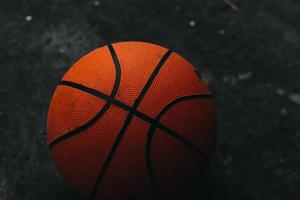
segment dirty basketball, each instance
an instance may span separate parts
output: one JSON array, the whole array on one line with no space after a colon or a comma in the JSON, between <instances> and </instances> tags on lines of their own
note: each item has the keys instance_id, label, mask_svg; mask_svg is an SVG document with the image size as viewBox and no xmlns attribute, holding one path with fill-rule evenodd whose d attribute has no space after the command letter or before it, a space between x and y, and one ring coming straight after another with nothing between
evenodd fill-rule
<instances>
[{"instance_id":1,"label":"dirty basketball","mask_svg":"<svg viewBox=\"0 0 300 200\"><path fill-rule=\"evenodd\" d=\"M164 47L149 43L141 42L121 42L106 45L87 54L78 60L64 75L54 91L49 107L47 125L47 138L51 156L58 170L68 185L84 199L96 200L109 199L119 200L128 199L182 199L192 186L200 181L211 158L215 147L216 139L216 116L215 105L207 85L191 64L178 54Z\"/></svg>"}]
</instances>

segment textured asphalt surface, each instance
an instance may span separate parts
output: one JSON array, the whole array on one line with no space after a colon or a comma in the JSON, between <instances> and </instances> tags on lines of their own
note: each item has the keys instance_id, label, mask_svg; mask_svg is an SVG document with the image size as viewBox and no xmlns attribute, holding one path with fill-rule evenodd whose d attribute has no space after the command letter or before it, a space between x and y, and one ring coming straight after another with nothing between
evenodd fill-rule
<instances>
[{"instance_id":1,"label":"textured asphalt surface","mask_svg":"<svg viewBox=\"0 0 300 200\"><path fill-rule=\"evenodd\" d=\"M218 107L219 127L219 134L217 150L203 183L199 188L198 195L190 199L223 200L255 199L260 200L291 200L300 199L300 80L300 2L296 0L225 1L221 0L153 0L149 1L135 0L106 0L101 1L81 0L55 0L51 1L37 0L0 0L0 148L0 200L71 200L79 198L64 183L50 159L46 141L45 127L48 103L57 83L63 74L77 58L109 41L139 40L157 43L177 51L189 60L206 78L214 95Z\"/></svg>"}]
</instances>

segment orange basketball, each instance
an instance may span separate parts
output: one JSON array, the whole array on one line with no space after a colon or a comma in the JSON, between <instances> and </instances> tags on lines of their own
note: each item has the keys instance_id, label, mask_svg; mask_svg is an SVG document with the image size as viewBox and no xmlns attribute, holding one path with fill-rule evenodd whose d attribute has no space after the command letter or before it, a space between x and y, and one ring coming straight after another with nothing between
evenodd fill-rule
<instances>
[{"instance_id":1,"label":"orange basketball","mask_svg":"<svg viewBox=\"0 0 300 200\"><path fill-rule=\"evenodd\" d=\"M56 88L49 107L47 127L47 138L52 158L67 183L85 199L95 200L108 199L115 200L122 199L181 199L191 186L199 180L210 158L215 147L216 137L216 123L215 106L208 88L191 64L178 54L158 45L142 42L120 42L97 49L89 53L76 62L63 77Z\"/></svg>"}]
</instances>

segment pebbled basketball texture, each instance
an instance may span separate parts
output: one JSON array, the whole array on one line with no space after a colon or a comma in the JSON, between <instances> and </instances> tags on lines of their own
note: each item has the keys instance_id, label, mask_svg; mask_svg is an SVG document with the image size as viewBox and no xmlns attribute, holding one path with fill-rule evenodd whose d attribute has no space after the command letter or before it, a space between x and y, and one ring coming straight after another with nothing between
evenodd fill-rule
<instances>
[{"instance_id":1,"label":"pebbled basketball texture","mask_svg":"<svg viewBox=\"0 0 300 200\"><path fill-rule=\"evenodd\" d=\"M206 167L215 147L216 139L216 119L215 106L207 86L190 63L178 54L158 45L142 42L121 42L105 46L95 50L84 56L73 65L63 77L56 89L50 102L47 125L47 139L52 157L59 171L67 183L85 199L95 200L110 199L114 200L123 199L183 199L189 188L199 181Z\"/></svg>"}]
</instances>

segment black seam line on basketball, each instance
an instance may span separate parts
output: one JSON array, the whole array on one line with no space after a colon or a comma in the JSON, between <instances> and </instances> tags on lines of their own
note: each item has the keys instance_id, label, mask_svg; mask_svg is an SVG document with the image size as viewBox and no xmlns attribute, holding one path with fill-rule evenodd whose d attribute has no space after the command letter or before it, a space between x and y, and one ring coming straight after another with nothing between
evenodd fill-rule
<instances>
[{"instance_id":1,"label":"black seam line on basketball","mask_svg":"<svg viewBox=\"0 0 300 200\"><path fill-rule=\"evenodd\" d=\"M99 173L96 178L96 181L91 192L89 199L92 200L94 199L99 186L104 175L117 149L117 148L121 141L132 119L134 115L130 112L127 117L121 129L119 134L118 134L108 155L104 163L101 168Z\"/></svg>"},{"instance_id":2,"label":"black seam line on basketball","mask_svg":"<svg viewBox=\"0 0 300 200\"><path fill-rule=\"evenodd\" d=\"M156 199L159 199L159 192L155 178L154 172L152 164L151 153L151 146L153 137L155 133L155 129L162 116L172 107L178 103L187 100L203 98L211 98L211 95L207 94L208 95L203 94L205 95L198 95L184 96L176 99L171 102L165 106L155 118L155 123L151 123L151 125L147 134L146 144L145 157L146 165L148 174L155 196ZM181 137L177 137L181 135L176 134L175 137L188 146L193 150L201 154L203 158L207 161L209 160L209 157L204 151L197 148L186 140ZM171 131L172 135L174 134L172 130L168 130L169 135Z\"/></svg>"},{"instance_id":3,"label":"black seam line on basketball","mask_svg":"<svg viewBox=\"0 0 300 200\"><path fill-rule=\"evenodd\" d=\"M113 60L116 72L115 81L113 89L110 96L113 98L116 96L118 90L120 85L121 73L121 69L119 60L115 51L112 45L110 44L107 45L108 47Z\"/></svg>"},{"instance_id":4,"label":"black seam line on basketball","mask_svg":"<svg viewBox=\"0 0 300 200\"><path fill-rule=\"evenodd\" d=\"M133 108L120 101L111 97L110 96L103 93L97 90L84 86L80 84L68 81L60 81L59 84L60 85L68 86L85 92L97 97L106 101L108 101L115 105L128 111L132 109Z\"/></svg>"},{"instance_id":5,"label":"black seam line on basketball","mask_svg":"<svg viewBox=\"0 0 300 200\"><path fill-rule=\"evenodd\" d=\"M179 134L174 131L171 129L157 122L156 124L155 124L158 129L160 129L168 134L182 143L198 154L201 155L207 162L210 158L210 156L205 152L201 149L194 145L186 139Z\"/></svg>"},{"instance_id":6,"label":"black seam line on basketball","mask_svg":"<svg viewBox=\"0 0 300 200\"><path fill-rule=\"evenodd\" d=\"M96 114L97 115L85 124L69 132L64 134L53 141L49 144L49 149L53 148L53 146L73 136L78 134L92 126L104 115L111 105L111 103L110 102L106 102L106 103L102 109ZM119 88L120 83L121 71L120 64L117 56L114 49L111 44L109 44L107 45L111 54L115 67L116 72L114 84L112 91L110 96L113 98L115 97Z\"/></svg>"},{"instance_id":7,"label":"black seam line on basketball","mask_svg":"<svg viewBox=\"0 0 300 200\"><path fill-rule=\"evenodd\" d=\"M158 189L154 174L153 165L152 167L151 152L151 145L152 139L154 135L155 129L155 125L153 124L152 123L148 131L146 141L145 159L147 170L150 181L150 183L152 187L154 194L155 199L159 199L159 189Z\"/></svg>"},{"instance_id":8,"label":"black seam line on basketball","mask_svg":"<svg viewBox=\"0 0 300 200\"><path fill-rule=\"evenodd\" d=\"M136 109L141 102L146 93L153 83L160 70L166 61L172 53L172 51L170 50L168 50L158 64L149 78L141 92L137 99L135 101L133 107L133 109Z\"/></svg>"},{"instance_id":9,"label":"black seam line on basketball","mask_svg":"<svg viewBox=\"0 0 300 200\"><path fill-rule=\"evenodd\" d=\"M208 94L197 94L195 95L183 96L176 99L166 105L160 112L155 119L158 121L160 121L161 117L172 107L178 103L180 103L182 101L194 99L208 99L212 98L212 95Z\"/></svg>"},{"instance_id":10,"label":"black seam line on basketball","mask_svg":"<svg viewBox=\"0 0 300 200\"><path fill-rule=\"evenodd\" d=\"M157 126L158 127L162 125L159 122L163 115L174 106L179 103L183 101L195 99L210 99L213 97L209 94L199 94L197 95L183 96L176 99L171 102L164 107L155 118L155 119ZM203 158L207 161L211 158L210 157L205 151L200 148L195 146L187 140L172 130L167 127L162 127L159 129L161 129L172 135L175 138L179 140L191 149L198 153L199 154L201 154Z\"/></svg>"},{"instance_id":11,"label":"black seam line on basketball","mask_svg":"<svg viewBox=\"0 0 300 200\"><path fill-rule=\"evenodd\" d=\"M154 81L160 70L172 52L171 50L168 50L155 68L145 85L137 98L134 103L132 108L131 108L127 117L111 149L96 179L96 182L92 190L90 197L91 200L93 199L98 188L105 173L105 172L109 165L122 139L125 134L126 130L135 114L137 108L141 102L146 93L149 89Z\"/></svg>"},{"instance_id":12,"label":"black seam line on basketball","mask_svg":"<svg viewBox=\"0 0 300 200\"><path fill-rule=\"evenodd\" d=\"M97 115L85 124L69 132L64 134L53 141L48 145L49 149L51 149L56 145L67 139L84 131L93 126L106 112L109 108L111 104L110 102L107 102L101 110L97 114Z\"/></svg>"},{"instance_id":13,"label":"black seam line on basketball","mask_svg":"<svg viewBox=\"0 0 300 200\"><path fill-rule=\"evenodd\" d=\"M118 100L114 99L109 96L102 93L98 91L84 86L76 83L65 81L61 81L58 85L63 85L75 88L93 95L97 97L105 100L125 110L130 111L133 109L129 106ZM202 153L204 158L208 158L210 156L208 156L202 151L190 143L174 131L167 127L163 125L157 120L154 119L143 113L136 110L135 109L134 114L134 115L150 123L151 124L156 124L156 127L164 131L170 135L186 144L186 145L192 149L197 152ZM162 114L158 114L158 116L161 116L169 109L174 105L179 102L184 100L200 98L208 98L208 99L212 98L212 96L208 94L200 94L198 95L194 95L181 97L177 99L176 99L163 108L161 112Z\"/></svg>"}]
</instances>

